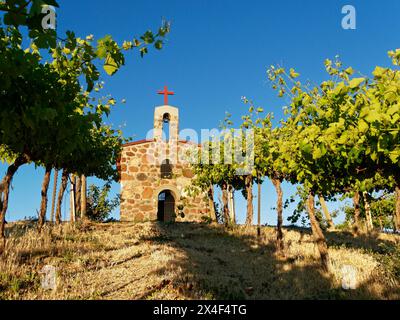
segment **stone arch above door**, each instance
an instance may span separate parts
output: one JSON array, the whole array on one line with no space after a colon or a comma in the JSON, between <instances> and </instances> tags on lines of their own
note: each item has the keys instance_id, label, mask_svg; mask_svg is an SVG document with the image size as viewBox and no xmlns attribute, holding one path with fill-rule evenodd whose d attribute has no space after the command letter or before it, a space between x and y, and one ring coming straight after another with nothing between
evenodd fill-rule
<instances>
[{"instance_id":1,"label":"stone arch above door","mask_svg":"<svg viewBox=\"0 0 400 320\"><path fill-rule=\"evenodd\" d=\"M154 190L153 197L153 201L156 203L158 203L158 197L160 193L167 190L171 192L174 197L176 202L180 201L181 195L179 191L176 186L170 185L162 185L164 186L160 186Z\"/></svg>"}]
</instances>

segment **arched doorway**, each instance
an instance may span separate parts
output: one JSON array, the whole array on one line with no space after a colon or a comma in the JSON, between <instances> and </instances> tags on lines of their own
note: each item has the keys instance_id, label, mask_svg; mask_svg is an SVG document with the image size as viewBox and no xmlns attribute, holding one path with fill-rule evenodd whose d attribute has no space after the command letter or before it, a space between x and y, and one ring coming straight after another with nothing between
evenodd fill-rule
<instances>
[{"instance_id":1,"label":"arched doorway","mask_svg":"<svg viewBox=\"0 0 400 320\"><path fill-rule=\"evenodd\" d=\"M165 190L161 192L160 192L158 196L158 205L157 220L163 222L174 222L175 220L175 199L171 191L169 190Z\"/></svg>"}]
</instances>

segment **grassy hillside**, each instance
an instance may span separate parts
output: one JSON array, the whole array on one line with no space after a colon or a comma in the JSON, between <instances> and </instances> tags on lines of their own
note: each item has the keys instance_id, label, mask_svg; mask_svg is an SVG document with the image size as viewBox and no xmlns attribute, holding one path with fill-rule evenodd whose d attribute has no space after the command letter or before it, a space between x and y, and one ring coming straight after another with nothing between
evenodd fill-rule
<instances>
[{"instance_id":1,"label":"grassy hillside","mask_svg":"<svg viewBox=\"0 0 400 320\"><path fill-rule=\"evenodd\" d=\"M332 274L325 274L318 268L318 253L307 230L285 229L285 255L275 255L275 229L264 228L261 242L255 236L257 230L238 227L227 231L221 226L193 224L119 223L53 227L47 227L42 235L38 236L32 224L18 223L7 226L9 237L6 254L0 261L0 298L5 299L356 299L400 299L399 275L400 261L399 237L375 234L354 239L351 234L340 232L328 234L329 251L332 261ZM45 292L40 285L40 272L44 265L53 265L58 269L57 290ZM358 289L346 291L341 288L342 270L343 265L353 265L357 270Z\"/></svg>"}]
</instances>

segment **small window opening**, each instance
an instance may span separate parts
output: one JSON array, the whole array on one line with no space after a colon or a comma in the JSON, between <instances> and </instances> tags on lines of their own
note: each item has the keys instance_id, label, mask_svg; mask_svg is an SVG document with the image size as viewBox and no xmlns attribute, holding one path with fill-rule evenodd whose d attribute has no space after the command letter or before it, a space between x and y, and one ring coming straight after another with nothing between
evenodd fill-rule
<instances>
[{"instance_id":1,"label":"small window opening","mask_svg":"<svg viewBox=\"0 0 400 320\"><path fill-rule=\"evenodd\" d=\"M163 161L161 165L161 178L164 179L172 179L172 166L169 159L167 159Z\"/></svg>"}]
</instances>

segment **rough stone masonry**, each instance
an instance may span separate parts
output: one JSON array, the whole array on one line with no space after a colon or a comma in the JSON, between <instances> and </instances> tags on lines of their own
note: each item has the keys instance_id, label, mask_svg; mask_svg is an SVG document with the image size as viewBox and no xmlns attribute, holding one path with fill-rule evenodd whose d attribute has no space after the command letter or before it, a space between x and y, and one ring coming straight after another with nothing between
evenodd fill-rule
<instances>
[{"instance_id":1,"label":"rough stone masonry","mask_svg":"<svg viewBox=\"0 0 400 320\"><path fill-rule=\"evenodd\" d=\"M124 145L119 163L121 190L121 196L120 217L121 221L133 221L138 222L159 220L164 222L183 221L191 221L196 222L201 221L203 216L210 216L210 204L205 194L190 196L186 190L194 176L189 164L186 160L185 155L193 151L193 147L199 149L199 145L186 141L179 141L179 110L175 107L166 105L155 108L154 121L153 139L137 141ZM169 125L169 137L165 137L165 132L162 128Z\"/></svg>"}]
</instances>

